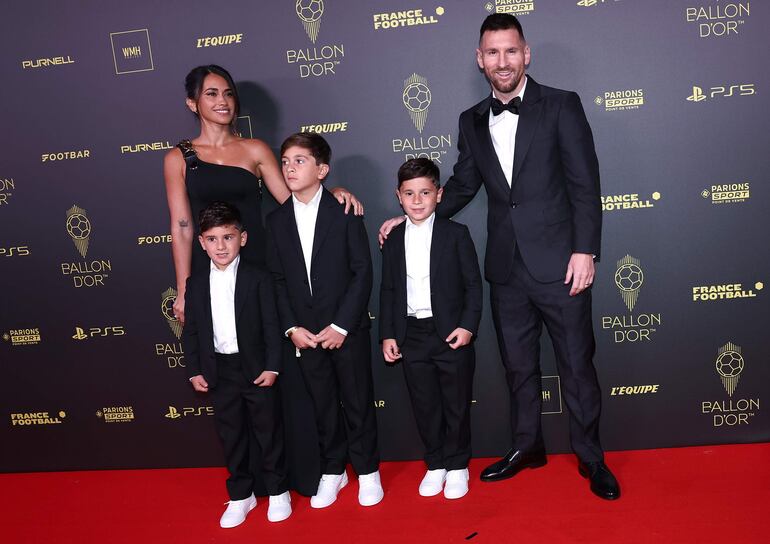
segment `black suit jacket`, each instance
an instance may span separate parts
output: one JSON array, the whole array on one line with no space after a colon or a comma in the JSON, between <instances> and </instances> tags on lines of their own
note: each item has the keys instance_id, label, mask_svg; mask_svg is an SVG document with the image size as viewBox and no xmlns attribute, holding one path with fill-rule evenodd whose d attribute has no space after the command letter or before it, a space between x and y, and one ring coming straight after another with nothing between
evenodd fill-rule
<instances>
[{"instance_id":1,"label":"black suit jacket","mask_svg":"<svg viewBox=\"0 0 770 544\"><path fill-rule=\"evenodd\" d=\"M367 308L372 285L372 265L367 234L361 217L344 213L344 209L327 190L323 189L316 222L311 261L312 295L310 289L291 197L267 217L268 237L268 266L275 279L278 311L282 332L293 326L302 326L314 334L332 323L350 332L371 327Z\"/></svg>"},{"instance_id":2,"label":"black suit jacket","mask_svg":"<svg viewBox=\"0 0 770 544\"><path fill-rule=\"evenodd\" d=\"M482 308L482 285L476 252L467 226L436 217L431 240L430 266L431 307L437 332L444 339L458 326L477 334ZM405 241L406 221L394 228L382 248L382 280L380 292L380 340L394 338L398 345L402 345L406 336L407 311Z\"/></svg>"},{"instance_id":3,"label":"black suit jacket","mask_svg":"<svg viewBox=\"0 0 770 544\"><path fill-rule=\"evenodd\" d=\"M563 278L571 254L576 252L600 255L601 207L598 163L591 131L577 93L539 85L529 76L521 107L515 143L512 183L509 187L493 147L488 125L491 96L461 114L459 122L459 156L452 176L447 183L436 213L441 217L450 217L468 204L483 183L488 196L488 235L484 275L491 282L504 283L510 274L516 245L528 270L537 281L550 282Z\"/></svg>"},{"instance_id":4,"label":"black suit jacket","mask_svg":"<svg viewBox=\"0 0 770 544\"><path fill-rule=\"evenodd\" d=\"M281 339L272 278L268 272L241 260L237 269L234 302L238 348L247 378L252 382L265 370L281 372ZM213 329L209 281L209 270L188 277L185 297L185 323L181 340L184 349L188 377L202 374L211 388L217 384L217 370L213 340Z\"/></svg>"}]
</instances>

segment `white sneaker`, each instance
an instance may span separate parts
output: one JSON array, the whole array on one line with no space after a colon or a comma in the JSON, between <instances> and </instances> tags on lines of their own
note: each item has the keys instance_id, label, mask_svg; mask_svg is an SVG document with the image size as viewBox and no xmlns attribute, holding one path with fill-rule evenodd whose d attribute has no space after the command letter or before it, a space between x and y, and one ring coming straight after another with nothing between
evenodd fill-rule
<instances>
[{"instance_id":1,"label":"white sneaker","mask_svg":"<svg viewBox=\"0 0 770 544\"><path fill-rule=\"evenodd\" d=\"M347 485L348 479L346 471L339 475L327 474L322 474L316 495L312 496L310 502L312 508L324 508L329 506L334 503L340 490Z\"/></svg>"},{"instance_id":2,"label":"white sneaker","mask_svg":"<svg viewBox=\"0 0 770 544\"><path fill-rule=\"evenodd\" d=\"M419 488L419 495L426 497L434 496L442 492L447 475L447 471L444 469L435 469L433 470L428 470L421 482Z\"/></svg>"},{"instance_id":3,"label":"white sneaker","mask_svg":"<svg viewBox=\"0 0 770 544\"><path fill-rule=\"evenodd\" d=\"M359 489L358 498L360 506L372 506L377 504L384 498L384 492L381 483L379 471L376 471L372 473L364 475L359 475Z\"/></svg>"},{"instance_id":4,"label":"white sneaker","mask_svg":"<svg viewBox=\"0 0 770 544\"><path fill-rule=\"evenodd\" d=\"M241 500L232 500L227 502L227 508L220 519L220 527L225 528L232 528L237 526L244 522L249 512L257 506L257 502L252 492L252 494L248 498Z\"/></svg>"},{"instance_id":5,"label":"white sneaker","mask_svg":"<svg viewBox=\"0 0 770 544\"><path fill-rule=\"evenodd\" d=\"M448 499L457 499L462 497L468 493L469 489L468 487L469 473L467 468L464 469L448 471L446 475L446 483L444 489L444 496Z\"/></svg>"},{"instance_id":6,"label":"white sneaker","mask_svg":"<svg viewBox=\"0 0 770 544\"><path fill-rule=\"evenodd\" d=\"M287 491L281 494L269 497L269 507L267 513L267 519L271 522L279 522L289 518L292 512L291 503L291 499L289 491Z\"/></svg>"}]
</instances>

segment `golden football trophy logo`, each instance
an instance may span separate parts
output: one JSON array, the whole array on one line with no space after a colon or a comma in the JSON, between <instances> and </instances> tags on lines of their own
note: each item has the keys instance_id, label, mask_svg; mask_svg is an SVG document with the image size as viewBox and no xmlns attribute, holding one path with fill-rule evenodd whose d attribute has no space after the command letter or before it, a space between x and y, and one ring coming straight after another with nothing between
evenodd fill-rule
<instances>
[{"instance_id":1,"label":"golden football trophy logo","mask_svg":"<svg viewBox=\"0 0 770 544\"><path fill-rule=\"evenodd\" d=\"M76 326L75 329L75 333L72 337L73 339L80 340L84 340L88 338L88 336L85 332L83 328Z\"/></svg>"},{"instance_id":2,"label":"golden football trophy logo","mask_svg":"<svg viewBox=\"0 0 770 544\"><path fill-rule=\"evenodd\" d=\"M702 88L697 86L692 86L692 95L688 96L687 99L688 101L697 102L703 101L707 98L704 93Z\"/></svg>"},{"instance_id":3,"label":"golden football trophy logo","mask_svg":"<svg viewBox=\"0 0 770 544\"><path fill-rule=\"evenodd\" d=\"M296 0L295 9L297 15L301 21L310 40L315 44L320 27L320 20L324 11L324 4L323 0Z\"/></svg>"},{"instance_id":4,"label":"golden football trophy logo","mask_svg":"<svg viewBox=\"0 0 770 544\"><path fill-rule=\"evenodd\" d=\"M408 112L416 129L422 134L427 118L428 108L431 102L432 95L427 83L427 79L414 73L404 81L404 89L402 95L402 101Z\"/></svg>"},{"instance_id":5,"label":"golden football trophy logo","mask_svg":"<svg viewBox=\"0 0 770 544\"><path fill-rule=\"evenodd\" d=\"M728 395L732 397L738 383L740 375L744 367L744 360L741 354L741 347L729 342L719 349L715 365L716 370Z\"/></svg>"},{"instance_id":6,"label":"golden football trophy logo","mask_svg":"<svg viewBox=\"0 0 770 544\"><path fill-rule=\"evenodd\" d=\"M78 207L76 204L67 211L66 228L68 233L71 237L77 249L83 258L85 258L88 250L89 238L91 231L91 224L86 215L86 211Z\"/></svg>"},{"instance_id":7,"label":"golden football trophy logo","mask_svg":"<svg viewBox=\"0 0 770 544\"><path fill-rule=\"evenodd\" d=\"M176 289L170 287L161 294L161 312L175 336L179 339L181 337L182 329L182 325L175 316L173 306L176 300L178 294Z\"/></svg>"},{"instance_id":8,"label":"golden football trophy logo","mask_svg":"<svg viewBox=\"0 0 770 544\"><path fill-rule=\"evenodd\" d=\"M620 291L624 302L630 311L632 311L637 301L639 290L644 281L644 277L639 260L627 255L616 263L618 267L615 274L615 282Z\"/></svg>"}]
</instances>

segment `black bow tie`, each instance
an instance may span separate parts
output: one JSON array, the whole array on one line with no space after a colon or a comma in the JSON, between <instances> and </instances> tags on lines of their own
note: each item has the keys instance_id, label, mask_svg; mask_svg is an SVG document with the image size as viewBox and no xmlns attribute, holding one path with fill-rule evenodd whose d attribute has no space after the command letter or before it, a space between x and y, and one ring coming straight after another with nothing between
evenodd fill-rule
<instances>
[{"instance_id":1,"label":"black bow tie","mask_svg":"<svg viewBox=\"0 0 770 544\"><path fill-rule=\"evenodd\" d=\"M521 104L521 98L517 96L512 100L506 104L503 104L498 98L493 98L491 104L491 110L494 116L500 115L506 110L516 115L520 114L519 113L519 108Z\"/></svg>"}]
</instances>

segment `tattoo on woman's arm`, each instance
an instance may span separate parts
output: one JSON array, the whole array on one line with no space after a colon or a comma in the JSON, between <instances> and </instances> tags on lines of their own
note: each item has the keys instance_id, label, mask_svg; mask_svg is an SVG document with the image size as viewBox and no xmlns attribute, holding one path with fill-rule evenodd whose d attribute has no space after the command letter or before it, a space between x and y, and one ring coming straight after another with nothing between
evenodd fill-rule
<instances>
[{"instance_id":1,"label":"tattoo on woman's arm","mask_svg":"<svg viewBox=\"0 0 770 544\"><path fill-rule=\"evenodd\" d=\"M185 228L189 227L189 221L185 219L182 219L178 221L179 226L183 228Z\"/></svg>"}]
</instances>

